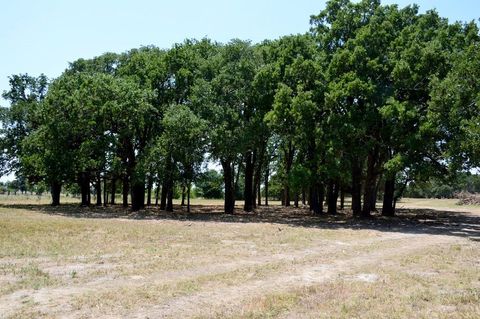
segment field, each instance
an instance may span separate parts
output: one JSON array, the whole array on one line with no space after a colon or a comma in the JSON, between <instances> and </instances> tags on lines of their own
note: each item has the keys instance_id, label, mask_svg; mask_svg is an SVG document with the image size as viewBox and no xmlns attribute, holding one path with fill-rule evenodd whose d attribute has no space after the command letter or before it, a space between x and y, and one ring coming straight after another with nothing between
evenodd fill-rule
<instances>
[{"instance_id":1,"label":"field","mask_svg":"<svg viewBox=\"0 0 480 319\"><path fill-rule=\"evenodd\" d=\"M194 201L193 214L187 214L177 205L175 213L169 214L153 209L135 215L121 208L79 208L72 197L66 201L71 203L56 209L46 205L47 199L34 196L2 196L0 200L0 318L307 318L478 318L480 313L480 207L456 206L453 200L420 200L406 199L399 203L399 217L390 220L379 217L369 220L355 220L344 211L336 216L313 217L304 209L285 209L278 206L263 207L253 214L243 214L240 210L234 215L221 214L221 201Z\"/></svg>"}]
</instances>

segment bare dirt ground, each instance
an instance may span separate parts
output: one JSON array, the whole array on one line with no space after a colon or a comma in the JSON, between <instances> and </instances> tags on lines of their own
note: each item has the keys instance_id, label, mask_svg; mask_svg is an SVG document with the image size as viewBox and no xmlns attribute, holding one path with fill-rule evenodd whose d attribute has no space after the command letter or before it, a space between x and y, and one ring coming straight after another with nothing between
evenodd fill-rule
<instances>
[{"instance_id":1,"label":"bare dirt ground","mask_svg":"<svg viewBox=\"0 0 480 319\"><path fill-rule=\"evenodd\" d=\"M477 207L454 207L452 202L411 200L401 202L398 217L389 220L378 216L369 220L352 219L347 210L335 216L312 216L304 209L287 209L276 206L261 208L251 214L237 213L233 215L222 214L222 207L210 202L195 206L189 215L178 205L174 213L167 213L154 208L135 214L118 207L84 209L71 204L56 209L45 205L4 203L0 208L0 318L310 318L478 318L480 310L480 213Z\"/></svg>"}]
</instances>

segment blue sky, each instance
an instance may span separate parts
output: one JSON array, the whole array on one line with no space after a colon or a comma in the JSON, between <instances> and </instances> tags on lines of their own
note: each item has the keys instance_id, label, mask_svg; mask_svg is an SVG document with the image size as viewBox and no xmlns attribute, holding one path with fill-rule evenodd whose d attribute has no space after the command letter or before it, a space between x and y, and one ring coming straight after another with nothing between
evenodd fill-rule
<instances>
[{"instance_id":1,"label":"blue sky","mask_svg":"<svg viewBox=\"0 0 480 319\"><path fill-rule=\"evenodd\" d=\"M272 39L288 34L306 32L309 27L309 15L317 13L325 7L325 1L317 0L223 0L184 1L144 0L129 1L125 0L94 0L72 1L50 0L18 0L16 1L3 1L0 14L0 93L8 88L8 76L12 74L25 73L37 75L43 72L50 78L57 76L67 67L68 63L82 57L87 58L99 55L107 51L122 52L132 48L151 44L164 48L170 47L173 43L182 41L186 38L197 38L208 37L221 42L226 42L232 38L248 39L257 42L267 38ZM436 8L441 15L453 20L469 21L480 17L480 0L418 0L421 11ZM409 0L383 0L384 4L398 3L401 7L413 2ZM0 105L6 106L7 102L0 98Z\"/></svg>"}]
</instances>

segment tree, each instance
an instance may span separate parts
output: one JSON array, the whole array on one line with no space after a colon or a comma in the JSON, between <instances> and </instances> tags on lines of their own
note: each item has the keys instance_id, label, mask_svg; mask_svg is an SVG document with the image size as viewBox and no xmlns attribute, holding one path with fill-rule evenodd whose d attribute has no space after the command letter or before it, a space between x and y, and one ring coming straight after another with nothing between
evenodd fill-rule
<instances>
[{"instance_id":1,"label":"tree","mask_svg":"<svg viewBox=\"0 0 480 319\"><path fill-rule=\"evenodd\" d=\"M240 155L247 154L246 160L251 165L250 155L252 150L246 139L249 136L245 128L250 118L252 105L250 92L255 73L255 64L253 60L253 51L248 41L233 40L228 44L219 48L218 53L209 61L213 64L212 69L216 70L215 76L209 81L204 80L198 82L194 90L193 99L195 108L199 110L202 118L206 120L210 129L209 138L209 152L213 158L220 160L223 170L225 190L225 213L233 213L235 204L235 169L242 161ZM251 194L251 190L245 192Z\"/></svg>"},{"instance_id":2,"label":"tree","mask_svg":"<svg viewBox=\"0 0 480 319\"><path fill-rule=\"evenodd\" d=\"M281 157L283 158L284 202L286 206L290 206L290 192L289 177L293 166L296 153L301 150L306 154L310 176L310 197L311 209L317 213L321 212L319 193L317 141L318 130L321 126L320 117L323 104L323 98L321 65L314 40L309 34L283 37L273 45L276 72L278 73L279 84L275 95L272 109L264 118L274 132L279 136L280 140Z\"/></svg>"},{"instance_id":3,"label":"tree","mask_svg":"<svg viewBox=\"0 0 480 319\"><path fill-rule=\"evenodd\" d=\"M59 204L61 187L79 187L83 205L89 205L92 186L96 189L97 205L107 202L108 185L113 199L121 180L124 206L128 206L130 194L133 211L145 208L145 192L150 206L155 183L161 209L173 210L174 191L181 187L189 196L191 184L209 184L216 197L221 196L219 177L210 171L196 182L204 159L219 161L222 166L225 213L233 213L236 199L244 199L244 211L253 211L263 181L267 204L270 184L279 193L285 206L289 206L293 195L297 206L300 194L316 215L322 213L326 194L329 214L336 213L338 197L349 191L352 196L352 208L354 216L367 217L376 209L378 194L383 193L382 215L393 216L396 201L410 184L428 183L430 177L445 181L461 172L478 166L480 162L479 99L479 30L475 23L450 23L432 10L420 15L416 6L381 5L379 0L330 0L319 14L311 17L310 33L287 36L255 45L236 39L224 45L205 39L190 39L164 50L151 46L74 61L49 87L45 76L16 75L10 78L11 89L2 95L12 104L1 112L2 173L15 172L19 181L28 179L28 183L45 183L51 186L53 204ZM436 187L446 194L449 188Z\"/></svg>"},{"instance_id":4,"label":"tree","mask_svg":"<svg viewBox=\"0 0 480 319\"><path fill-rule=\"evenodd\" d=\"M195 182L195 188L196 186L198 196L208 199L218 199L223 198L224 194L223 193L223 178L221 174L215 170L210 169L200 174L199 175Z\"/></svg>"},{"instance_id":5,"label":"tree","mask_svg":"<svg viewBox=\"0 0 480 319\"><path fill-rule=\"evenodd\" d=\"M187 106L181 105L172 105L167 111L162 123L164 128L164 132L159 141L160 145L163 149L167 156L171 156L174 164L178 164L180 175L187 189L187 211L190 212L190 197L191 185L199 171L203 158L204 150L207 143L206 136L207 127L206 122L193 113Z\"/></svg>"},{"instance_id":6,"label":"tree","mask_svg":"<svg viewBox=\"0 0 480 319\"><path fill-rule=\"evenodd\" d=\"M112 153L119 147L129 158L129 170L136 172L137 157L142 155L140 149L144 120L149 110L146 93L138 88L135 83L106 74L67 73L54 81L47 97L38 110L39 127L26 139L25 167L41 176L52 185L52 196L56 205L61 185L65 183L78 182L82 191L82 205L89 205L90 189L90 178L92 174L99 173L107 166L106 160L108 152Z\"/></svg>"},{"instance_id":7,"label":"tree","mask_svg":"<svg viewBox=\"0 0 480 319\"><path fill-rule=\"evenodd\" d=\"M396 199L402 195L402 189L395 191L399 174L403 171L408 177L407 183L413 180L424 181L432 177L448 176L448 172L445 149L445 143L448 139L440 129L448 127L452 123L451 119L443 117L441 121L433 120L432 115L436 113L431 103L440 96L432 88L435 82L446 77L449 70L455 70L457 66L452 66L452 59L478 36L478 29L472 24L463 26L457 23L450 25L433 10L422 15L416 15L404 20L409 21L392 44L389 55L393 65L391 76L394 90L391 98L380 110L385 123L385 128L382 139L387 146L386 161L384 168L386 178L382 214L386 216L393 216ZM406 9L402 11L408 16L413 16ZM451 132L460 137L461 134Z\"/></svg>"},{"instance_id":8,"label":"tree","mask_svg":"<svg viewBox=\"0 0 480 319\"><path fill-rule=\"evenodd\" d=\"M23 178L27 177L33 182L39 181L39 177L34 175L32 171L28 172L29 176L24 169L24 165L21 161L23 154L23 142L39 125L36 112L46 95L49 83L47 77L43 74L38 77L33 77L27 74L20 74L9 77L10 90L2 93L3 98L10 102L10 107L1 109L0 113L2 126L0 132L2 137L0 141L2 153L0 158L1 162L1 174L15 173L16 177Z\"/></svg>"},{"instance_id":9,"label":"tree","mask_svg":"<svg viewBox=\"0 0 480 319\"><path fill-rule=\"evenodd\" d=\"M431 107L431 111L429 117L432 126L438 128L442 137L443 147L453 166L462 169L478 168L480 164L480 132L479 128L480 118L479 114L480 106L480 75L479 71L480 63L479 61L480 55L478 35L478 29L473 28L476 40L461 53L455 59L453 67L447 76L443 79L435 78L433 85Z\"/></svg>"}]
</instances>

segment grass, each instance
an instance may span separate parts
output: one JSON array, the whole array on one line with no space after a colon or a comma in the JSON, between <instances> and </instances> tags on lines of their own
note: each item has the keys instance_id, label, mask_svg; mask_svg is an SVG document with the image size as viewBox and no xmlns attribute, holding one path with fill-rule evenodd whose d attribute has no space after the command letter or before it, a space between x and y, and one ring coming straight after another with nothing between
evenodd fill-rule
<instances>
[{"instance_id":1,"label":"grass","mask_svg":"<svg viewBox=\"0 0 480 319\"><path fill-rule=\"evenodd\" d=\"M345 216L314 218L303 211L276 207L261 210L255 215L226 216L218 213L207 215L209 210L222 210L216 202L199 200L193 204L210 206L204 211L197 207L199 216L180 213L169 215L156 211L146 212L142 218L123 210L82 209L72 205L57 209L30 203L25 197L17 206L6 206L2 197L0 211L0 313L7 318L57 318L66 314L74 318L111 316L225 318L276 318L280 317L309 318L447 318L451 317L474 318L480 311L480 251L479 243L466 235L455 235L453 231L463 227L461 216L441 212L438 217L443 226L430 229L410 218L414 211L424 215L423 210L409 210L408 224L400 217L392 221L355 221ZM447 201L429 202L407 199L401 203L411 208L428 204L432 208L449 209ZM473 230L480 228L474 207L467 222ZM437 213L429 210L429 218L434 219ZM449 216L457 218L453 224Z\"/></svg>"},{"instance_id":2,"label":"grass","mask_svg":"<svg viewBox=\"0 0 480 319\"><path fill-rule=\"evenodd\" d=\"M476 318L480 312L480 281L478 266L480 255L478 247L472 244L431 247L419 254L398 259L388 267L364 268L358 271L363 272L375 272L379 279L374 282L352 281L342 277L325 285L313 286L308 289L291 292L298 301L283 312L297 313L306 318L450 318ZM281 305L272 305L268 311L273 311Z\"/></svg>"},{"instance_id":3,"label":"grass","mask_svg":"<svg viewBox=\"0 0 480 319\"><path fill-rule=\"evenodd\" d=\"M41 288L51 286L60 283L60 280L56 278L52 278L49 274L41 269L37 263L33 262L30 262L24 265L20 265L4 264L0 266L0 274L4 276L11 276L16 278L17 280L13 282L8 282L0 287L0 295L9 293L23 289L30 289L37 290Z\"/></svg>"},{"instance_id":4,"label":"grass","mask_svg":"<svg viewBox=\"0 0 480 319\"><path fill-rule=\"evenodd\" d=\"M21 194L19 191L17 194L11 193L10 195L4 194L0 194L0 204L7 205L17 204L28 205L32 204L35 205L47 205L51 203L51 198L49 194L44 194L40 195L29 193ZM192 198L191 201L191 205L223 206L223 199L214 199ZM62 194L60 200L62 204L79 204L81 199L77 196ZM269 203L271 205L280 205L280 201L270 200ZM121 203L122 199L120 195L116 195L116 203ZM174 199L173 204L180 205L181 201L180 199ZM91 200L93 204L96 202L96 198L94 195ZM242 202L240 201L236 201L237 206L241 206ZM152 201L156 201L153 198Z\"/></svg>"},{"instance_id":5,"label":"grass","mask_svg":"<svg viewBox=\"0 0 480 319\"><path fill-rule=\"evenodd\" d=\"M253 318L276 317L321 318L476 318L480 312L480 281L478 266L480 255L478 248L472 245L462 246L455 245L448 247L439 246L426 250L422 254L410 256L405 260L398 259L388 267L362 268L355 272L347 273L330 282L284 292L282 294L274 293L252 300L241 309L240 314L231 316L231 318ZM376 272L375 282L365 282L351 278L358 278L353 274L372 272Z\"/></svg>"},{"instance_id":6,"label":"grass","mask_svg":"<svg viewBox=\"0 0 480 319\"><path fill-rule=\"evenodd\" d=\"M440 209L444 209L462 211L468 210L469 211L480 212L480 206L476 205L472 205L464 206L458 205L458 199L436 199L414 198L402 198L397 204L397 208L421 208Z\"/></svg>"},{"instance_id":7,"label":"grass","mask_svg":"<svg viewBox=\"0 0 480 319\"><path fill-rule=\"evenodd\" d=\"M19 193L16 194L12 193L10 195L4 194L0 194L0 204L5 205L13 205L17 204L28 205L47 205L51 203L51 197L47 194L39 195L27 193L23 194ZM61 203L80 203L79 197L74 197L70 195L68 196L62 193L61 199Z\"/></svg>"}]
</instances>

